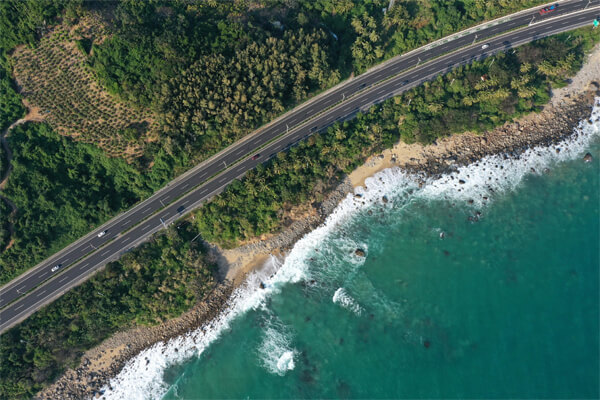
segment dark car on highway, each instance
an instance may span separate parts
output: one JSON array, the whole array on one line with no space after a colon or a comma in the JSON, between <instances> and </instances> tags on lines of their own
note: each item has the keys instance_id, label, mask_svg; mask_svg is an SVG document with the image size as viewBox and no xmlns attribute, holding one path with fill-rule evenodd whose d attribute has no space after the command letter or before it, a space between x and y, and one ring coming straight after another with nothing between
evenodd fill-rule
<instances>
[{"instance_id":1,"label":"dark car on highway","mask_svg":"<svg viewBox=\"0 0 600 400\"><path fill-rule=\"evenodd\" d=\"M254 160L258 159L261 155L259 154L257 154L251 157L253 158L250 159Z\"/></svg>"}]
</instances>

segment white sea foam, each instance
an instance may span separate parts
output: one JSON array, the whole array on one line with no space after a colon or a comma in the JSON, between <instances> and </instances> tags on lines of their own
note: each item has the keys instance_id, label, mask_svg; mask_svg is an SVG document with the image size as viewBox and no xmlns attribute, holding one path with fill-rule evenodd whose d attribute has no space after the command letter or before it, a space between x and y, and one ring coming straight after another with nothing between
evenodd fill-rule
<instances>
[{"instance_id":1,"label":"white sea foam","mask_svg":"<svg viewBox=\"0 0 600 400\"><path fill-rule=\"evenodd\" d=\"M269 296L278 292L284 284L309 279L311 274L309 259L319 254L327 238L354 215L371 207L403 207L415 200L424 199L473 200L473 207L479 208L493 201L494 197L505 191L514 189L528 174L539 173L557 163L581 157L592 141L600 137L600 98L597 98L591 118L595 123L581 122L572 136L556 145L548 147L538 147L527 151L518 158L505 160L500 156L492 156L437 179L428 179L423 187L419 189L418 178L396 168L385 170L366 180L366 188L357 188L354 195L348 195L325 221L325 223L298 241L283 263L273 257L262 271L251 274L245 284L235 290L229 305L215 320L188 334L150 347L128 362L120 374L109 382L112 390L105 387L104 399L159 399L169 390L163 379L165 369L199 355L229 327L233 319L249 310L261 307ZM294 356L292 348L280 353L275 363L277 370L293 368ZM354 260L349 251L353 245L366 249L366 244L348 243L348 261L359 266L364 260ZM260 281L264 283L265 289L259 289Z\"/></svg>"},{"instance_id":2,"label":"white sea foam","mask_svg":"<svg viewBox=\"0 0 600 400\"><path fill-rule=\"evenodd\" d=\"M291 346L291 334L287 328L278 320L270 320L263 334L264 338L258 350L260 362L269 372L282 376L289 370L293 370L295 366L294 359L297 352Z\"/></svg>"},{"instance_id":3,"label":"white sea foam","mask_svg":"<svg viewBox=\"0 0 600 400\"><path fill-rule=\"evenodd\" d=\"M350 296L344 288L338 288L335 292L332 299L333 302L340 305L345 308L351 311L357 315L361 315L362 311L362 307L357 303L355 299Z\"/></svg>"}]
</instances>

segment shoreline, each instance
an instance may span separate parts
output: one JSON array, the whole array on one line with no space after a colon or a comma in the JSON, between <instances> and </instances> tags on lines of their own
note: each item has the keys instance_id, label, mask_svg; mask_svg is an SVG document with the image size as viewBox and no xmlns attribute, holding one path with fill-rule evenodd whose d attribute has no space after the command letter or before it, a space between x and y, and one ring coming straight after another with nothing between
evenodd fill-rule
<instances>
[{"instance_id":1,"label":"shoreline","mask_svg":"<svg viewBox=\"0 0 600 400\"><path fill-rule=\"evenodd\" d=\"M319 226L344 198L358 186L364 186L365 179L384 169L397 167L426 176L437 176L461 166L475 162L486 155L499 154L515 157L528 148L540 145L550 146L570 135L577 124L589 117L595 96L600 96L600 46L596 46L588 56L583 66L568 86L553 91L550 102L538 113L531 113L507 123L481 135L470 133L450 136L430 145L398 143L392 148L370 157L332 190L322 203L298 206L289 213L287 226L279 233L265 236L252 242L231 250L223 250L208 244L210 254L219 267L219 277L221 281L209 295L190 310L178 317L156 326L135 328L119 332L84 354L78 368L67 370L56 382L40 392L36 397L42 399L77 399L94 396L110 379L118 374L127 361L154 344L186 333L215 318L228 303L231 294L235 288L242 284L249 273L261 268L270 257L284 258L287 253L301 237Z\"/></svg>"}]
</instances>

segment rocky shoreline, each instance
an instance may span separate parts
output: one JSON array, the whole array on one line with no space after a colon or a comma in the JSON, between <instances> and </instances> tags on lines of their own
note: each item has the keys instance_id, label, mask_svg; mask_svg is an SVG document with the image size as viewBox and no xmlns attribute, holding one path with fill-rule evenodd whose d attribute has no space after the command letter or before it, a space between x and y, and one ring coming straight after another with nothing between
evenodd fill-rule
<instances>
[{"instance_id":1,"label":"rocky shoreline","mask_svg":"<svg viewBox=\"0 0 600 400\"><path fill-rule=\"evenodd\" d=\"M471 135L465 135L459 139L460 144L466 151L451 151L442 156L428 156L425 161L405 164L403 168L414 173L424 173L428 176L437 176L450 172L458 167L476 162L484 157L492 155L503 155L505 159L519 157L525 150L538 146L550 147L554 145L572 134L574 127L581 121L587 121L590 125L594 122L589 118L594 102L594 98L600 95L600 83L593 82L590 89L576 98L571 103L559 108L544 109L547 113L559 115L559 117L551 119L542 117L534 118L525 118L518 122L507 124L481 136ZM555 152L559 153L561 149L557 147Z\"/></svg>"},{"instance_id":2,"label":"rocky shoreline","mask_svg":"<svg viewBox=\"0 0 600 400\"><path fill-rule=\"evenodd\" d=\"M75 399L90 398L100 395L99 390L122 369L127 361L155 343L179 336L195 329L214 318L226 307L232 292L251 269L243 268L252 263L254 268L261 266L259 261L272 254L285 254L303 235L319 226L341 201L368 177L385 168L399 167L424 177L435 177L490 155L503 154L506 158L517 157L527 149L537 146L552 146L571 135L575 126L581 121L589 119L595 96L600 96L600 48L597 47L584 67L568 87L556 91L551 101L541 112L527 115L512 123L508 123L482 135L467 133L446 138L428 146L399 144L393 148L371 158L329 192L325 200L318 204L304 205L297 218L290 218L288 226L281 232L232 250L222 250L215 246L209 246L215 261L220 265L222 282L201 302L181 316L154 327L135 328L118 333L84 355L79 367L67 371L52 385L42 391L36 398L43 399Z\"/></svg>"}]
</instances>

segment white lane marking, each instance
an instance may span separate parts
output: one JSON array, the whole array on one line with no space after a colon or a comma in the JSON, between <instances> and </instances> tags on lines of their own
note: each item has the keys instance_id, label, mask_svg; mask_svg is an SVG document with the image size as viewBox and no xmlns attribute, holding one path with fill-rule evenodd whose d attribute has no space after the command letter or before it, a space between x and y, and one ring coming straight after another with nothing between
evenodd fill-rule
<instances>
[{"instance_id":1,"label":"white lane marking","mask_svg":"<svg viewBox=\"0 0 600 400\"><path fill-rule=\"evenodd\" d=\"M63 278L59 280L59 283L61 283L70 277L66 276L64 276Z\"/></svg>"},{"instance_id":2,"label":"white lane marking","mask_svg":"<svg viewBox=\"0 0 600 400\"><path fill-rule=\"evenodd\" d=\"M238 155L244 152L246 150L242 148L243 149L240 149L237 153L236 151L235 155Z\"/></svg>"},{"instance_id":3,"label":"white lane marking","mask_svg":"<svg viewBox=\"0 0 600 400\"><path fill-rule=\"evenodd\" d=\"M343 111L347 111L351 109L352 107L353 106L349 106L341 110Z\"/></svg>"},{"instance_id":4,"label":"white lane marking","mask_svg":"<svg viewBox=\"0 0 600 400\"><path fill-rule=\"evenodd\" d=\"M189 185L189 183L187 183L181 187L184 189L187 188Z\"/></svg>"},{"instance_id":5,"label":"white lane marking","mask_svg":"<svg viewBox=\"0 0 600 400\"><path fill-rule=\"evenodd\" d=\"M163 203L164 202L168 200L169 196L167 196L163 198L162 199Z\"/></svg>"},{"instance_id":6,"label":"white lane marking","mask_svg":"<svg viewBox=\"0 0 600 400\"><path fill-rule=\"evenodd\" d=\"M186 201L181 204L184 205L185 205L189 203L189 200L186 200Z\"/></svg>"},{"instance_id":7,"label":"white lane marking","mask_svg":"<svg viewBox=\"0 0 600 400\"><path fill-rule=\"evenodd\" d=\"M23 286L19 288L18 287L17 291L20 291L26 287L24 286Z\"/></svg>"},{"instance_id":8,"label":"white lane marking","mask_svg":"<svg viewBox=\"0 0 600 400\"><path fill-rule=\"evenodd\" d=\"M222 178L217 182L220 183L224 182L227 178L228 177L224 177Z\"/></svg>"},{"instance_id":9,"label":"white lane marking","mask_svg":"<svg viewBox=\"0 0 600 400\"><path fill-rule=\"evenodd\" d=\"M244 169L245 168L243 165L239 167L236 169L236 172L238 172Z\"/></svg>"},{"instance_id":10,"label":"white lane marking","mask_svg":"<svg viewBox=\"0 0 600 400\"><path fill-rule=\"evenodd\" d=\"M45 272L39 275L39 277L42 277L48 274L48 271Z\"/></svg>"},{"instance_id":11,"label":"white lane marking","mask_svg":"<svg viewBox=\"0 0 600 400\"><path fill-rule=\"evenodd\" d=\"M255 144L258 143L261 139L262 138L257 138L256 140L251 143Z\"/></svg>"},{"instance_id":12,"label":"white lane marking","mask_svg":"<svg viewBox=\"0 0 600 400\"><path fill-rule=\"evenodd\" d=\"M162 216L163 219L167 217L170 213L171 212L168 212Z\"/></svg>"},{"instance_id":13,"label":"white lane marking","mask_svg":"<svg viewBox=\"0 0 600 400\"><path fill-rule=\"evenodd\" d=\"M205 193L208 189L204 189L200 192L198 193L201 194Z\"/></svg>"},{"instance_id":14,"label":"white lane marking","mask_svg":"<svg viewBox=\"0 0 600 400\"><path fill-rule=\"evenodd\" d=\"M142 227L142 231L146 230L151 227L149 226L151 225L145 225L147 226Z\"/></svg>"},{"instance_id":15,"label":"white lane marking","mask_svg":"<svg viewBox=\"0 0 600 400\"><path fill-rule=\"evenodd\" d=\"M108 250L104 252L100 255L103 256L107 254L110 253L110 250Z\"/></svg>"},{"instance_id":16,"label":"white lane marking","mask_svg":"<svg viewBox=\"0 0 600 400\"><path fill-rule=\"evenodd\" d=\"M152 207L150 207L146 208L143 212L145 213L148 212L151 208Z\"/></svg>"},{"instance_id":17,"label":"white lane marking","mask_svg":"<svg viewBox=\"0 0 600 400\"><path fill-rule=\"evenodd\" d=\"M129 237L125 237L122 241L122 243L125 243L131 239Z\"/></svg>"},{"instance_id":18,"label":"white lane marking","mask_svg":"<svg viewBox=\"0 0 600 400\"><path fill-rule=\"evenodd\" d=\"M385 88L384 88L380 90L375 94L380 94L388 90Z\"/></svg>"},{"instance_id":19,"label":"white lane marking","mask_svg":"<svg viewBox=\"0 0 600 400\"><path fill-rule=\"evenodd\" d=\"M206 174L207 173L204 173L199 176L200 179L204 177Z\"/></svg>"},{"instance_id":20,"label":"white lane marking","mask_svg":"<svg viewBox=\"0 0 600 400\"><path fill-rule=\"evenodd\" d=\"M46 294L46 290L43 290L43 291L37 294L36 297L38 297L44 294L45 292Z\"/></svg>"},{"instance_id":21,"label":"white lane marking","mask_svg":"<svg viewBox=\"0 0 600 400\"><path fill-rule=\"evenodd\" d=\"M23 307L25 305L23 304L19 305L19 306L15 308L15 311Z\"/></svg>"},{"instance_id":22,"label":"white lane marking","mask_svg":"<svg viewBox=\"0 0 600 400\"><path fill-rule=\"evenodd\" d=\"M130 219L126 221L125 220L124 224L129 224L131 221L131 219Z\"/></svg>"}]
</instances>

